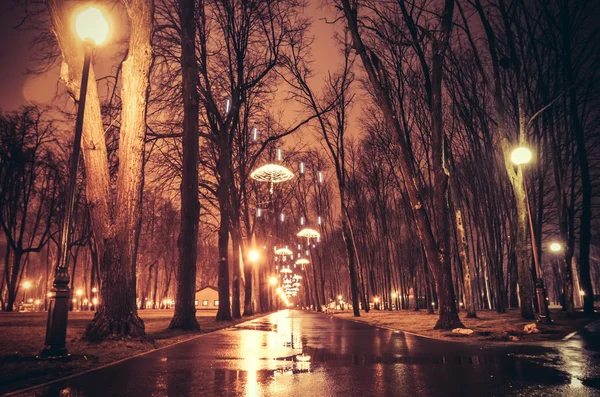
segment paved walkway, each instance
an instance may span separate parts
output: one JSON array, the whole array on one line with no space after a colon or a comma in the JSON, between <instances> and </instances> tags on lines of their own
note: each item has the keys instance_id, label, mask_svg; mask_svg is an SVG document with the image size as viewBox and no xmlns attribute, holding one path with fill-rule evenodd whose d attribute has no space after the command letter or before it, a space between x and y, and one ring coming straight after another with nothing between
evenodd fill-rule
<instances>
[{"instance_id":1,"label":"paved walkway","mask_svg":"<svg viewBox=\"0 0 600 397\"><path fill-rule=\"evenodd\" d=\"M26 392L23 396L306 396L502 396L506 395L545 396L587 396L600 395L600 360L598 350L579 335L559 344L543 346L502 346L483 348L460 343L431 340L313 313L286 310L119 363Z\"/></svg>"}]
</instances>

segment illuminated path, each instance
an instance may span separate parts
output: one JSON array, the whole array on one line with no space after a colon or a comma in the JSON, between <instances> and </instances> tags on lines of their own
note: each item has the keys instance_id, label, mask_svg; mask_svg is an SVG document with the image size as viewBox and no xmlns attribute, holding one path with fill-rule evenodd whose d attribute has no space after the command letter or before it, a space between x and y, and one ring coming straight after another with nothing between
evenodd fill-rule
<instances>
[{"instance_id":1,"label":"illuminated path","mask_svg":"<svg viewBox=\"0 0 600 397\"><path fill-rule=\"evenodd\" d=\"M304 396L500 396L504 395L575 396L600 395L600 354L586 346L586 342L577 336L568 341L546 347L513 345L482 348L457 342L438 341L372 327L367 325L300 311L283 311L224 330L212 333L110 366L36 389L21 395L42 396Z\"/></svg>"}]
</instances>

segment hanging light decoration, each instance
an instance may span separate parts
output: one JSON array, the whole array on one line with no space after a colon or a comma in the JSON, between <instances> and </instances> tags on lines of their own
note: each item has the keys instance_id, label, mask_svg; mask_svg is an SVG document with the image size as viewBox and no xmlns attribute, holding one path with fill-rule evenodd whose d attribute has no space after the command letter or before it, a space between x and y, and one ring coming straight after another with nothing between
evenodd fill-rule
<instances>
[{"instance_id":1,"label":"hanging light decoration","mask_svg":"<svg viewBox=\"0 0 600 397\"><path fill-rule=\"evenodd\" d=\"M275 254L278 255L284 256L293 255L293 252L286 247L278 249L275 250Z\"/></svg>"},{"instance_id":2,"label":"hanging light decoration","mask_svg":"<svg viewBox=\"0 0 600 397\"><path fill-rule=\"evenodd\" d=\"M257 131L257 127L254 127L253 130L253 140L256 141L257 141L257 136L258 132Z\"/></svg>"},{"instance_id":3,"label":"hanging light decoration","mask_svg":"<svg viewBox=\"0 0 600 397\"><path fill-rule=\"evenodd\" d=\"M260 182L265 182L270 183L270 193L273 193L273 187L274 183L279 183L291 180L295 175L287 168L277 164L266 164L251 172L251 178Z\"/></svg>"},{"instance_id":4,"label":"hanging light decoration","mask_svg":"<svg viewBox=\"0 0 600 397\"><path fill-rule=\"evenodd\" d=\"M310 239L313 238L320 238L320 233L314 229L306 228L298 232L297 236L300 237L306 237L308 242L309 245L310 243Z\"/></svg>"},{"instance_id":5,"label":"hanging light decoration","mask_svg":"<svg viewBox=\"0 0 600 397\"><path fill-rule=\"evenodd\" d=\"M300 173L303 174L304 174L305 168L304 162L300 162Z\"/></svg>"},{"instance_id":6,"label":"hanging light decoration","mask_svg":"<svg viewBox=\"0 0 600 397\"><path fill-rule=\"evenodd\" d=\"M291 269L287 268L282 268L280 271L280 273L289 274L289 273L293 273L293 271Z\"/></svg>"},{"instance_id":7,"label":"hanging light decoration","mask_svg":"<svg viewBox=\"0 0 600 397\"><path fill-rule=\"evenodd\" d=\"M310 263L310 261L309 260L305 258L300 258L302 259L298 259L295 263L295 264L300 265L306 265Z\"/></svg>"}]
</instances>

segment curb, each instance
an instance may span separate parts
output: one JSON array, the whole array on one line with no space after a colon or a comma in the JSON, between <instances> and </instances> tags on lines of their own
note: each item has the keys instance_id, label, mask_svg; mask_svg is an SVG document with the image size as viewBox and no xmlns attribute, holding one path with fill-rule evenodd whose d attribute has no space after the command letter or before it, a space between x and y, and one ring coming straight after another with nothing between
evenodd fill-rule
<instances>
[{"instance_id":1,"label":"curb","mask_svg":"<svg viewBox=\"0 0 600 397\"><path fill-rule=\"evenodd\" d=\"M380 325L376 325L363 321L352 318L347 318L335 317L335 314L321 313L327 316L332 318L336 318L340 320L344 320L371 326L375 328L383 329L391 331L395 333L404 333L413 336L433 340L444 342L465 343L475 343L475 341L460 340L452 339L441 339L429 336L419 334L409 331L402 330Z\"/></svg>"},{"instance_id":2,"label":"curb","mask_svg":"<svg viewBox=\"0 0 600 397\"><path fill-rule=\"evenodd\" d=\"M106 368L139 357L158 351L184 343L221 331L232 328L237 326L266 316L274 312L269 312L251 319L226 327L193 336L187 339L143 352L127 357L96 367L55 379L36 385L21 389L9 392L0 396L1 397L8 397L32 391L36 389L44 387L85 374Z\"/></svg>"}]
</instances>

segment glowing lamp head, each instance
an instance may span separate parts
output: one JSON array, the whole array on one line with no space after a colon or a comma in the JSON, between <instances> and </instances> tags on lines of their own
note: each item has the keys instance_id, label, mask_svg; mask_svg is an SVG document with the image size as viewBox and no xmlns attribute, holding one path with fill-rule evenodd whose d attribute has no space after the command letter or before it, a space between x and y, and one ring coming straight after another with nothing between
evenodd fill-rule
<instances>
[{"instance_id":1,"label":"glowing lamp head","mask_svg":"<svg viewBox=\"0 0 600 397\"><path fill-rule=\"evenodd\" d=\"M379 303L379 298L377 297L374 299L375 303Z\"/></svg>"},{"instance_id":2,"label":"glowing lamp head","mask_svg":"<svg viewBox=\"0 0 600 397\"><path fill-rule=\"evenodd\" d=\"M23 288L27 290L27 289L31 288L32 285L30 281L27 281L23 282Z\"/></svg>"},{"instance_id":3,"label":"glowing lamp head","mask_svg":"<svg viewBox=\"0 0 600 397\"><path fill-rule=\"evenodd\" d=\"M92 40L95 46L104 42L108 36L109 32L109 25L101 10L95 7L90 7L83 10L76 16L75 23L75 29L81 40Z\"/></svg>"},{"instance_id":4,"label":"glowing lamp head","mask_svg":"<svg viewBox=\"0 0 600 397\"><path fill-rule=\"evenodd\" d=\"M558 252L562 250L562 246L561 244L557 242L553 242L550 246L550 250L553 252Z\"/></svg>"},{"instance_id":5,"label":"glowing lamp head","mask_svg":"<svg viewBox=\"0 0 600 397\"><path fill-rule=\"evenodd\" d=\"M515 149L514 149L512 153L511 154L511 161L516 165L526 164L530 162L532 158L532 153L528 148L524 147L519 147Z\"/></svg>"},{"instance_id":6,"label":"glowing lamp head","mask_svg":"<svg viewBox=\"0 0 600 397\"><path fill-rule=\"evenodd\" d=\"M83 294L83 290L80 289L76 291L76 293L78 296L82 296Z\"/></svg>"},{"instance_id":7,"label":"glowing lamp head","mask_svg":"<svg viewBox=\"0 0 600 397\"><path fill-rule=\"evenodd\" d=\"M271 286L276 286L278 281L276 277L272 276L271 278L270 276L269 282Z\"/></svg>"},{"instance_id":8,"label":"glowing lamp head","mask_svg":"<svg viewBox=\"0 0 600 397\"><path fill-rule=\"evenodd\" d=\"M259 251L255 250L250 250L248 254L248 257L251 262L256 262L260 259L260 255Z\"/></svg>"}]
</instances>

